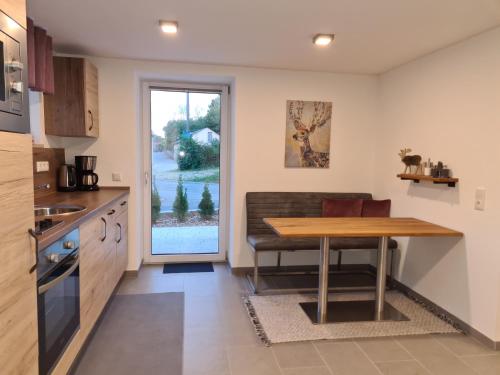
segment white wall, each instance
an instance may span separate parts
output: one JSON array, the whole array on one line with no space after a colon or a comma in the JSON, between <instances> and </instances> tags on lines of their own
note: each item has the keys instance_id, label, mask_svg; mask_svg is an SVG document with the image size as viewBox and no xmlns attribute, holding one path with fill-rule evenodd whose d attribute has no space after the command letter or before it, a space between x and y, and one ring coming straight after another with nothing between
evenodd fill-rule
<instances>
[{"instance_id":1,"label":"white wall","mask_svg":"<svg viewBox=\"0 0 500 375\"><path fill-rule=\"evenodd\" d=\"M245 68L98 58L91 58L99 70L100 136L97 140L73 139L41 136L41 142L56 147L65 147L68 162L72 161L74 155L83 153L98 155L97 171L102 186L127 185L131 186L130 219L130 253L128 269L137 269L142 257L142 224L143 216L141 207L143 188L141 133L140 89L139 80L145 78L184 81L224 83L232 84L231 101L231 198L229 256L232 267L247 267L253 264L246 240L244 200L246 191L348 191L371 192L373 185L373 159L375 130L377 117L377 77L370 76ZM331 164L330 169L320 170L284 169L286 99L321 100L332 101L334 108L332 127ZM284 262L303 261L317 262L312 254L285 255ZM111 172L120 172L123 178L121 184L111 181ZM369 257L365 256L356 260L366 263ZM34 104L32 112L41 110Z\"/></svg>"},{"instance_id":2,"label":"white wall","mask_svg":"<svg viewBox=\"0 0 500 375\"><path fill-rule=\"evenodd\" d=\"M143 78L231 84L231 198L229 255L232 267L244 267L252 264L245 238L244 196L247 191L345 191L374 192L377 198L390 197L393 201L393 216L412 216L442 224L464 232L465 239L399 239L402 251L397 277L404 283L465 321L492 339L500 341L500 283L498 267L500 258L496 225L500 222L500 199L497 193L500 184L498 143L500 132L500 29L496 29L398 68L378 77L203 65L92 58L99 70L101 133L99 140L45 138L39 130L40 142L56 147L67 147L68 162L76 153L98 154L98 171L102 185L112 185L111 172L121 172L124 180L118 184L131 186L129 269L137 269L142 257L142 200L143 188L139 81ZM284 169L285 105L286 99L331 100L334 105L332 132L331 167L327 170ZM456 189L422 183L418 185L398 180L395 175L403 168L397 154L402 147L411 147L423 156L448 163L460 181ZM485 211L473 211L474 190L479 186L487 188L487 206ZM34 100L31 117L42 109ZM298 256L288 254L285 261L293 263ZM314 255L306 254L305 259L314 262Z\"/></svg>"},{"instance_id":3,"label":"white wall","mask_svg":"<svg viewBox=\"0 0 500 375\"><path fill-rule=\"evenodd\" d=\"M495 29L459 44L437 52L382 75L380 79L380 98L381 119L378 137L375 189L376 196L386 196L393 199L393 216L411 216L441 224L465 232L465 239L420 239L402 240L402 256L399 266L399 278L402 282L449 311L492 339L500 340L500 319L498 315L499 285L500 174L497 169L500 164L500 29ZM426 159L430 157L435 161L441 160L449 165L460 181L456 189L425 183L415 184L394 178L404 168L396 153L403 147L410 147ZM474 192L477 187L485 187L487 191L486 211L474 211Z\"/></svg>"}]
</instances>

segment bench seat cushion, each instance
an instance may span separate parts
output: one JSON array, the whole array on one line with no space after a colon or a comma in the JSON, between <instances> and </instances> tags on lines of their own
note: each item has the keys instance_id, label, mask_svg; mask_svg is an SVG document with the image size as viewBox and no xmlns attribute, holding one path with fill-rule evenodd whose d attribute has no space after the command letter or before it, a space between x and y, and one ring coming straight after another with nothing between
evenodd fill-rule
<instances>
[{"instance_id":1,"label":"bench seat cushion","mask_svg":"<svg viewBox=\"0 0 500 375\"><path fill-rule=\"evenodd\" d=\"M273 234L261 234L259 235L251 235L247 236L248 243L257 251L283 251L306 250L319 250L320 244L320 238L283 238ZM378 238L371 237L367 238L349 238L332 238L330 241L330 249L335 250L364 249L377 249L379 241ZM389 248L397 248L397 242L391 238L389 241Z\"/></svg>"}]
</instances>

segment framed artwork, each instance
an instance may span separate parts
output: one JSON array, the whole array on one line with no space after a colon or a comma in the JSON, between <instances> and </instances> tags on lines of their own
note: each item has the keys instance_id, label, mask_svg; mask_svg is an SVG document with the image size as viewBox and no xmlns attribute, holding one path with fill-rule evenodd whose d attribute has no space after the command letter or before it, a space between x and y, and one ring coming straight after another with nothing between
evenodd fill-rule
<instances>
[{"instance_id":1,"label":"framed artwork","mask_svg":"<svg viewBox=\"0 0 500 375\"><path fill-rule=\"evenodd\" d=\"M296 168L329 168L332 109L332 103L315 101L288 100L286 104L286 129L285 152L285 167Z\"/></svg>"}]
</instances>

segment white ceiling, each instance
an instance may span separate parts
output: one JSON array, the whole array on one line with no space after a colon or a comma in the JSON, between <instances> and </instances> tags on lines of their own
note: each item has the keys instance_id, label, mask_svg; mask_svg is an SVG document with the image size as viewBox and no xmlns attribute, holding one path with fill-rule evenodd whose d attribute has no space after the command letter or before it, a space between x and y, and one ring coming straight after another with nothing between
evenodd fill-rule
<instances>
[{"instance_id":1,"label":"white ceiling","mask_svg":"<svg viewBox=\"0 0 500 375\"><path fill-rule=\"evenodd\" d=\"M240 0L28 0L29 14L37 24L45 27L54 38L57 52L113 57L280 68L319 71L362 73L381 73L411 60L474 35L500 25L500 0ZM315 33L336 33L336 43L327 49L314 46L311 41ZM161 33L157 24L160 18L179 21L179 34L173 37Z\"/></svg>"}]
</instances>

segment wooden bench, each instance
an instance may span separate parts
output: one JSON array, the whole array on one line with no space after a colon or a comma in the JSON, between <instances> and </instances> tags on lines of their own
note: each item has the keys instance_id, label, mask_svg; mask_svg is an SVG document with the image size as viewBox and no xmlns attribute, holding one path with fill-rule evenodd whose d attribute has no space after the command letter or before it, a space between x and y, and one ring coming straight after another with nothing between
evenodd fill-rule
<instances>
[{"instance_id":1,"label":"wooden bench","mask_svg":"<svg viewBox=\"0 0 500 375\"><path fill-rule=\"evenodd\" d=\"M255 293L262 292L259 288L259 254L266 252L277 252L277 269L281 267L281 252L311 250L319 251L320 241L316 238L282 238L275 234L269 226L263 222L263 218L292 217L321 217L322 211L322 200L327 199L372 199L372 195L368 193L332 193L310 192L247 192L246 197L247 229L247 241L252 248L254 260L254 268L253 275L249 279ZM334 238L330 243L330 250L338 252L337 270L341 270L342 251L349 250L377 250L379 242L378 238ZM398 246L396 241L391 239L389 243L389 249L393 252ZM289 291L310 291L312 288L302 288ZM391 257L390 274L392 278L392 255ZM278 273L267 273L267 275L273 275ZM375 289L373 287L361 289ZM278 274L285 275L282 271Z\"/></svg>"}]
</instances>

